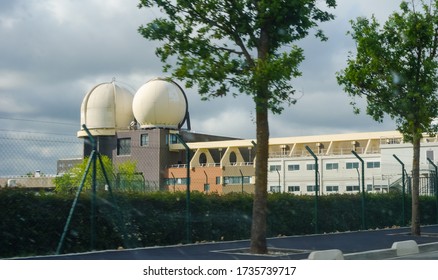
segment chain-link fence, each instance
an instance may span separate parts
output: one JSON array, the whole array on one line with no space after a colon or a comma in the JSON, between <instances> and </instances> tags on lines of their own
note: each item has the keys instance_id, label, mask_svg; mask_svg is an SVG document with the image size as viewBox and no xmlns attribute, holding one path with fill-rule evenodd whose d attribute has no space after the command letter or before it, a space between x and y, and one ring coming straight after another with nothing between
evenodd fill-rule
<instances>
[{"instance_id":1,"label":"chain-link fence","mask_svg":"<svg viewBox=\"0 0 438 280\"><path fill-rule=\"evenodd\" d=\"M69 132L65 133L40 132L2 129L0 131L0 152L1 156L0 167L0 178L15 177L47 177L54 176L58 173L57 166L58 160L64 159L77 159L82 157L83 145L83 140L76 137L74 130L70 127ZM50 130L46 123L46 132Z\"/></svg>"}]
</instances>

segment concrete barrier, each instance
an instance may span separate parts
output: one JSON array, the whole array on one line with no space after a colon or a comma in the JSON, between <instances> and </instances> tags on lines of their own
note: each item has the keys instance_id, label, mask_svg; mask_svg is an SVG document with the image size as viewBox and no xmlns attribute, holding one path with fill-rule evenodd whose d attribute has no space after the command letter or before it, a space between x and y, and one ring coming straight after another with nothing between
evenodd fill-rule
<instances>
[{"instance_id":1,"label":"concrete barrier","mask_svg":"<svg viewBox=\"0 0 438 280\"><path fill-rule=\"evenodd\" d=\"M418 254L419 252L419 248L417 244L414 240L408 240L406 241L394 242L391 248L396 250L397 257L398 256L403 256L411 254Z\"/></svg>"},{"instance_id":2,"label":"concrete barrier","mask_svg":"<svg viewBox=\"0 0 438 280\"><path fill-rule=\"evenodd\" d=\"M342 251L341 251L337 249L332 249L330 250L314 251L309 254L308 259L311 260L344 260L343 254Z\"/></svg>"}]
</instances>

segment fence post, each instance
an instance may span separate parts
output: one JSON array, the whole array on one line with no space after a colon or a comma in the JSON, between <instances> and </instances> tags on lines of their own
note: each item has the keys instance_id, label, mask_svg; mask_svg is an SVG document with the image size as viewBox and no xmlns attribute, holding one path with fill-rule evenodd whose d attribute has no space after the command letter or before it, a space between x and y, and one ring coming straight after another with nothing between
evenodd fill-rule
<instances>
[{"instance_id":1,"label":"fence post","mask_svg":"<svg viewBox=\"0 0 438 280\"><path fill-rule=\"evenodd\" d=\"M435 176L434 184L434 188L436 199L436 221L438 225L438 166L429 158L426 159L430 162L429 163L433 165L435 169Z\"/></svg>"},{"instance_id":2,"label":"fence post","mask_svg":"<svg viewBox=\"0 0 438 280\"><path fill-rule=\"evenodd\" d=\"M403 162L394 154L393 153L393 157L401 164L402 168L402 226L405 226L405 166Z\"/></svg>"},{"instance_id":3,"label":"fence post","mask_svg":"<svg viewBox=\"0 0 438 280\"><path fill-rule=\"evenodd\" d=\"M361 177L362 185L362 229L364 230L366 229L366 225L365 220L366 222L365 215L365 174L364 165L364 161L356 152L352 150L353 155L361 161L361 167L362 179Z\"/></svg>"}]
</instances>

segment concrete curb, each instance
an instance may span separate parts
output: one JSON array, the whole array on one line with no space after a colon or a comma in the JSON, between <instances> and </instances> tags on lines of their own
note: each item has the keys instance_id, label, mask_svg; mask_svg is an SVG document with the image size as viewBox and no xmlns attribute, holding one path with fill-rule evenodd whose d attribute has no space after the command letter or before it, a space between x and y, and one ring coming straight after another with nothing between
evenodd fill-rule
<instances>
[{"instance_id":1,"label":"concrete curb","mask_svg":"<svg viewBox=\"0 0 438 280\"><path fill-rule=\"evenodd\" d=\"M403 256L413 254L418 254L419 252L419 248L417 243L413 240L408 240L406 241L394 242L391 248L396 250L396 255L399 256Z\"/></svg>"},{"instance_id":2,"label":"concrete curb","mask_svg":"<svg viewBox=\"0 0 438 280\"><path fill-rule=\"evenodd\" d=\"M339 250L335 249L331 250L315 251L311 252L308 257L309 260L343 260L341 259L350 260L377 260L392 259L403 256L413 255L430 252L438 251L438 242L423 244L419 245L413 240L406 240L408 241L394 242L392 247L387 249L373 250L361 252L344 254Z\"/></svg>"},{"instance_id":3,"label":"concrete curb","mask_svg":"<svg viewBox=\"0 0 438 280\"><path fill-rule=\"evenodd\" d=\"M343 260L344 258L342 251L337 249L331 249L333 250L329 250L315 251L311 252L308 257L309 260Z\"/></svg>"}]
</instances>

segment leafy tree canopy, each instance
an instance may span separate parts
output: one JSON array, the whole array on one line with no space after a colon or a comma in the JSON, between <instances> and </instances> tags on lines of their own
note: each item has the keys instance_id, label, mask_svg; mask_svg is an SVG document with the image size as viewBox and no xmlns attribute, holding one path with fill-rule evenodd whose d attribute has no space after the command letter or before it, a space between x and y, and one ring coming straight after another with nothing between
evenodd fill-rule
<instances>
[{"instance_id":1,"label":"leafy tree canopy","mask_svg":"<svg viewBox=\"0 0 438 280\"><path fill-rule=\"evenodd\" d=\"M400 6L401 11L392 14L382 27L373 16L369 19L361 17L351 22L353 30L349 33L357 44L356 54L350 53L346 68L337 74L338 83L343 85L346 92L353 97L352 103L355 107L355 111L360 112L353 98L358 97L365 97L367 101L366 112L376 120L381 122L386 113L396 121L397 128L409 142L415 137L421 137L422 132L434 133L437 129L431 121L438 116L438 100L436 92L438 87L437 65L438 27L437 0L426 4L421 0L417 8L415 1L410 3L403 1Z\"/></svg>"},{"instance_id":2,"label":"leafy tree canopy","mask_svg":"<svg viewBox=\"0 0 438 280\"><path fill-rule=\"evenodd\" d=\"M164 13L163 17L155 19L139 28L139 32L147 39L164 42L155 52L165 64L164 70L169 71L173 66L168 62L176 59L173 76L186 82L185 86L191 88L196 84L201 95L204 100L214 97L221 97L231 93L235 97L239 92L253 96L257 109L260 104L267 106L274 113L279 113L283 110L282 103L292 104L296 102L292 96L295 91L290 84L290 79L301 75L297 65L304 59L303 50L291 43L307 36L310 30L316 28L318 23L334 19L333 15L319 8L321 2L325 2L328 7L335 8L336 0L317 1L313 0L297 0L293 1L275 0L226 0L222 1L212 0L141 0L139 7L151 8L156 6ZM317 30L315 35L323 40L327 39L321 30ZM265 88L269 88L261 98L259 88ZM237 89L238 93L231 91L231 87Z\"/></svg>"},{"instance_id":3,"label":"leafy tree canopy","mask_svg":"<svg viewBox=\"0 0 438 280\"><path fill-rule=\"evenodd\" d=\"M283 109L283 103L292 104L296 101L293 97L295 91L290 83L291 79L301 75L298 66L304 59L303 50L292 43L307 36L310 30L316 28L318 23L333 20L333 15L319 8L323 3L332 9L337 4L335 0L318 1L314 0L222 0L141 0L140 7L152 8L157 7L161 9L163 17L154 19L138 30L147 39L163 42L161 46L156 49L156 53L165 64L164 71L174 68L171 75L186 82L185 86L189 88L196 85L200 94L204 100L214 97L220 97L228 95L247 94L253 98L256 110L257 159L256 170L257 174L252 218L251 253L266 253L267 179L267 165L269 153L269 135L268 112L281 113ZM319 29L315 34L323 40L327 39ZM230 90L236 88L237 92Z\"/></svg>"},{"instance_id":4,"label":"leafy tree canopy","mask_svg":"<svg viewBox=\"0 0 438 280\"><path fill-rule=\"evenodd\" d=\"M82 178L84 176L89 159L87 156L84 160L73 167L66 173L54 179L55 191L60 193L67 192L73 192L80 186ZM104 155L101 155L102 163L111 185L113 186L116 173L123 174L126 181L131 182L135 180L135 175L137 171L137 167L136 162L128 161L121 163L115 168L110 158ZM98 189L104 189L106 182L104 174L98 159L96 159L96 181ZM91 189L92 185L92 165L91 165L84 183L84 189Z\"/></svg>"}]
</instances>

